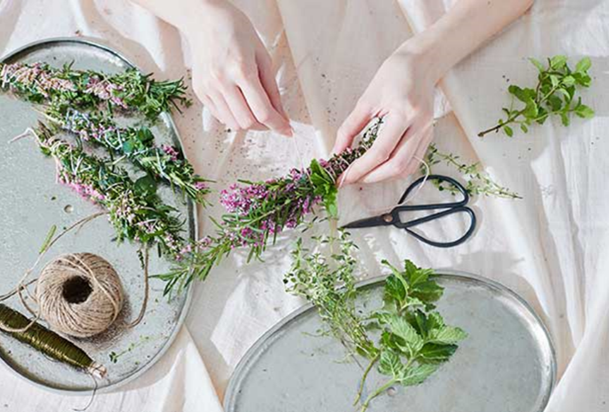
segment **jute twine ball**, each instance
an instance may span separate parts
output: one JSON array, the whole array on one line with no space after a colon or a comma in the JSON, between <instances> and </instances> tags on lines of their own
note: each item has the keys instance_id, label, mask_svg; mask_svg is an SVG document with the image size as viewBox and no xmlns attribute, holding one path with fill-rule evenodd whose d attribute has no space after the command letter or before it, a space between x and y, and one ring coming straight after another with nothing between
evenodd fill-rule
<instances>
[{"instance_id":1,"label":"jute twine ball","mask_svg":"<svg viewBox=\"0 0 609 412\"><path fill-rule=\"evenodd\" d=\"M116 319L122 308L124 300L123 288L117 273L108 261L98 256L87 252L60 256L45 266L38 280L36 292L41 317L56 331L76 337L89 337L105 331Z\"/></svg>"}]
</instances>

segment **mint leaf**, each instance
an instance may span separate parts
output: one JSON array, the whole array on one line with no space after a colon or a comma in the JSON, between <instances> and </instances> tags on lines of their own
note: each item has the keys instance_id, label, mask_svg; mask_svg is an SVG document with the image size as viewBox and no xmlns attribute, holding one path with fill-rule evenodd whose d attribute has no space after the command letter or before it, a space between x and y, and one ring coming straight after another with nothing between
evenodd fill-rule
<instances>
[{"instance_id":1,"label":"mint leaf","mask_svg":"<svg viewBox=\"0 0 609 412\"><path fill-rule=\"evenodd\" d=\"M406 370L398 355L394 351L390 350L385 350L381 352L379 361L379 365L378 369L381 374L391 376L398 379L406 374Z\"/></svg>"},{"instance_id":2,"label":"mint leaf","mask_svg":"<svg viewBox=\"0 0 609 412\"><path fill-rule=\"evenodd\" d=\"M423 346L418 355L417 359L420 363L424 363L437 364L447 362L453 354L454 354L458 347L457 345L450 345L442 344L428 343Z\"/></svg>"},{"instance_id":3,"label":"mint leaf","mask_svg":"<svg viewBox=\"0 0 609 412\"><path fill-rule=\"evenodd\" d=\"M420 350L424 343L422 337L417 333L416 329L407 322L404 318L397 315L389 315L382 318L388 325L392 334L398 337L402 340L403 345L411 354Z\"/></svg>"},{"instance_id":4,"label":"mint leaf","mask_svg":"<svg viewBox=\"0 0 609 412\"><path fill-rule=\"evenodd\" d=\"M567 62L567 57L563 55L559 55L552 57L550 60L550 65L552 69L559 70L563 68L564 68Z\"/></svg>"},{"instance_id":5,"label":"mint leaf","mask_svg":"<svg viewBox=\"0 0 609 412\"><path fill-rule=\"evenodd\" d=\"M437 370L439 366L435 364L422 364L410 368L403 373L400 377L399 382L404 386L412 386L417 385L422 383L432 374Z\"/></svg>"},{"instance_id":6,"label":"mint leaf","mask_svg":"<svg viewBox=\"0 0 609 412\"><path fill-rule=\"evenodd\" d=\"M468 336L467 333L460 328L451 326L444 326L443 328L431 330L428 337L428 342L432 343L441 344L455 344L466 338Z\"/></svg>"}]
</instances>

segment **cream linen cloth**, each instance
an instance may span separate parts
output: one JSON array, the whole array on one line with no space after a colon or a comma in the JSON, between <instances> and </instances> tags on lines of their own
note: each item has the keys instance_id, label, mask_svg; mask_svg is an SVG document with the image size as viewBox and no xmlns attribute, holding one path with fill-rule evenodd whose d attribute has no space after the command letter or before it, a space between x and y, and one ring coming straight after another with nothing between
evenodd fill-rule
<instances>
[{"instance_id":1,"label":"cream linen cloth","mask_svg":"<svg viewBox=\"0 0 609 412\"><path fill-rule=\"evenodd\" d=\"M609 197L604 191L609 162L604 158L609 146L602 132L608 129L608 100L601 97L608 83L609 56L609 0L537 0L533 10L451 72L441 86L454 112L447 114L443 100L438 98L436 141L440 148L458 153L465 159L483 162L498 181L523 195L524 200L516 201L480 198L474 202L482 225L471 242L443 252L420 243L395 230L374 229L355 236L364 257L363 263L372 276L378 274L380 257L396 262L408 257L420 265L469 271L497 280L521 294L545 320L556 343L561 379L548 408L552 412L609 411L609 279L609 254L601 253L609 244ZM269 132L227 133L196 104L176 119L189 157L201 174L217 180L220 188L240 178L265 179L304 164L314 156L327 156L336 130L385 58L403 41L429 25L450 5L438 0L234 0L252 19L274 57L280 88L297 137L290 140ZM294 236L285 237L265 256L266 263L243 266L246 256L238 252L215 270L204 284L198 284L187 324L166 356L140 379L113 393L99 395L89 411L136 412L221 411L220 401L232 371L245 352L265 331L304 302L284 294L281 278L290 263L286 256ZM176 30L125 0L0 0L0 51L2 55L29 42L56 36L83 36L96 39L120 51L146 71L154 71L159 78L188 76L188 47ZM506 77L515 82L534 83L536 70L525 61L528 56L542 57L561 52L575 58L590 54L593 61L594 87L583 93L585 101L595 108L598 116L590 121L575 120L569 129L552 122L511 139L495 134L480 141L475 132L493 124L508 99ZM0 410L21 412L64 411L85 406L89 398L57 395L33 386L0 367ZM344 189L340 197L344 222L393 206L408 181ZM436 236L459 228L460 221L430 228ZM218 206L201 215L203 223L208 212L216 216L222 212Z\"/></svg>"}]
</instances>

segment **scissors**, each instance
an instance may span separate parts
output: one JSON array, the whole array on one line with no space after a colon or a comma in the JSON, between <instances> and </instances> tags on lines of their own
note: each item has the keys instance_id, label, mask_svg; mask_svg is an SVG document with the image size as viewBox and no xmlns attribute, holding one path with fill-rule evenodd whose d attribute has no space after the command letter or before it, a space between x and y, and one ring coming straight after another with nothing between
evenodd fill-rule
<instances>
[{"instance_id":1,"label":"scissors","mask_svg":"<svg viewBox=\"0 0 609 412\"><path fill-rule=\"evenodd\" d=\"M442 248L448 248L456 246L464 242L472 236L476 226L476 217L474 211L467 206L470 198L466 189L456 180L447 176L439 175L430 175L421 177L412 183L406 190L400 199L397 206L389 212L377 216L354 221L342 227L346 229L355 229L391 225L404 230L419 240L429 245ZM470 216L470 224L468 229L461 237L456 240L447 242L440 242L429 239L414 231L410 228L457 213L464 213ZM405 205L403 204L410 194L426 180L433 180L439 183L446 182L454 186L459 193L463 196L461 200L453 202L415 205ZM424 210L437 211L437 212L423 217L404 222L400 218L400 212L419 211L426 211Z\"/></svg>"}]
</instances>

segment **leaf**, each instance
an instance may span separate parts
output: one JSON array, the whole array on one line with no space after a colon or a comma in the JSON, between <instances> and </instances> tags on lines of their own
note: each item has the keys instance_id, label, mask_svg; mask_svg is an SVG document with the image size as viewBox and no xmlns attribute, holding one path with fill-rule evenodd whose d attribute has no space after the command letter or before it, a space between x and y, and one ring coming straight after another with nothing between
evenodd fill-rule
<instances>
[{"instance_id":1,"label":"leaf","mask_svg":"<svg viewBox=\"0 0 609 412\"><path fill-rule=\"evenodd\" d=\"M419 299L426 304L435 302L441 298L445 289L432 280L430 280L418 284L411 290L410 294L411 296Z\"/></svg>"},{"instance_id":2,"label":"leaf","mask_svg":"<svg viewBox=\"0 0 609 412\"><path fill-rule=\"evenodd\" d=\"M581 104L575 109L575 111L576 115L582 118L587 119L593 118L595 114L594 110L588 106Z\"/></svg>"},{"instance_id":3,"label":"leaf","mask_svg":"<svg viewBox=\"0 0 609 412\"><path fill-rule=\"evenodd\" d=\"M403 372L401 378L400 376L399 382L404 386L412 386L417 385L422 383L432 374L438 369L439 365L431 364L419 364L421 365L414 366Z\"/></svg>"},{"instance_id":4,"label":"leaf","mask_svg":"<svg viewBox=\"0 0 609 412\"><path fill-rule=\"evenodd\" d=\"M442 363L448 361L458 348L458 346L450 344L449 345L430 343L426 343L419 352L417 359L420 363L426 363L437 364Z\"/></svg>"},{"instance_id":5,"label":"leaf","mask_svg":"<svg viewBox=\"0 0 609 412\"><path fill-rule=\"evenodd\" d=\"M570 124L570 120L568 114L564 112L561 112L560 115L562 124L565 126L569 126Z\"/></svg>"},{"instance_id":6,"label":"leaf","mask_svg":"<svg viewBox=\"0 0 609 412\"><path fill-rule=\"evenodd\" d=\"M468 337L467 333L460 328L451 326L444 326L443 328L431 330L428 338L428 342L432 343L441 344L455 344Z\"/></svg>"},{"instance_id":7,"label":"leaf","mask_svg":"<svg viewBox=\"0 0 609 412\"><path fill-rule=\"evenodd\" d=\"M575 78L572 76L565 76L562 80L562 84L568 87L569 87L575 84L576 82Z\"/></svg>"},{"instance_id":8,"label":"leaf","mask_svg":"<svg viewBox=\"0 0 609 412\"><path fill-rule=\"evenodd\" d=\"M586 73L590 68L592 64L591 59L588 57L584 57L576 64L575 71L579 73Z\"/></svg>"},{"instance_id":9,"label":"leaf","mask_svg":"<svg viewBox=\"0 0 609 412\"><path fill-rule=\"evenodd\" d=\"M385 280L384 297L385 303L396 302L399 304L405 300L407 293L403 283L398 279L396 275L391 275Z\"/></svg>"},{"instance_id":10,"label":"leaf","mask_svg":"<svg viewBox=\"0 0 609 412\"><path fill-rule=\"evenodd\" d=\"M397 378L404 376L405 372L405 367L401 361L399 356L395 352L391 350L383 350L380 356L378 369L380 373L386 375L391 376Z\"/></svg>"},{"instance_id":11,"label":"leaf","mask_svg":"<svg viewBox=\"0 0 609 412\"><path fill-rule=\"evenodd\" d=\"M529 58L529 61L538 69L540 73L545 71L545 69L542 63L538 60L534 58Z\"/></svg>"},{"instance_id":12,"label":"leaf","mask_svg":"<svg viewBox=\"0 0 609 412\"><path fill-rule=\"evenodd\" d=\"M421 337L417 332L414 327L409 324L403 317L396 315L389 315L384 317L384 320L389 326L391 333L402 339L408 350L413 353L421 349L424 343L423 339Z\"/></svg>"},{"instance_id":13,"label":"leaf","mask_svg":"<svg viewBox=\"0 0 609 412\"><path fill-rule=\"evenodd\" d=\"M503 129L507 136L511 137L513 136L513 132L512 128L506 125L507 126L503 126Z\"/></svg>"},{"instance_id":14,"label":"leaf","mask_svg":"<svg viewBox=\"0 0 609 412\"><path fill-rule=\"evenodd\" d=\"M43 254L48 248L57 230L57 226L56 225L52 225L44 240L42 245L39 251L39 254Z\"/></svg>"},{"instance_id":15,"label":"leaf","mask_svg":"<svg viewBox=\"0 0 609 412\"><path fill-rule=\"evenodd\" d=\"M560 70L560 69L564 68L567 62L567 57L563 55L558 55L551 58L550 63L551 67L556 70Z\"/></svg>"},{"instance_id":16,"label":"leaf","mask_svg":"<svg viewBox=\"0 0 609 412\"><path fill-rule=\"evenodd\" d=\"M526 102L526 106L523 112L523 114L526 118L533 119L537 117L538 113L538 108L537 103L533 100L534 99L528 98Z\"/></svg>"},{"instance_id":17,"label":"leaf","mask_svg":"<svg viewBox=\"0 0 609 412\"><path fill-rule=\"evenodd\" d=\"M526 133L528 132L528 129L526 125L525 124L521 124L520 127L523 132Z\"/></svg>"},{"instance_id":18,"label":"leaf","mask_svg":"<svg viewBox=\"0 0 609 412\"><path fill-rule=\"evenodd\" d=\"M156 192L157 184L154 178L148 175L146 175L136 180L134 187L135 192L139 194L146 195L154 194Z\"/></svg>"}]
</instances>

